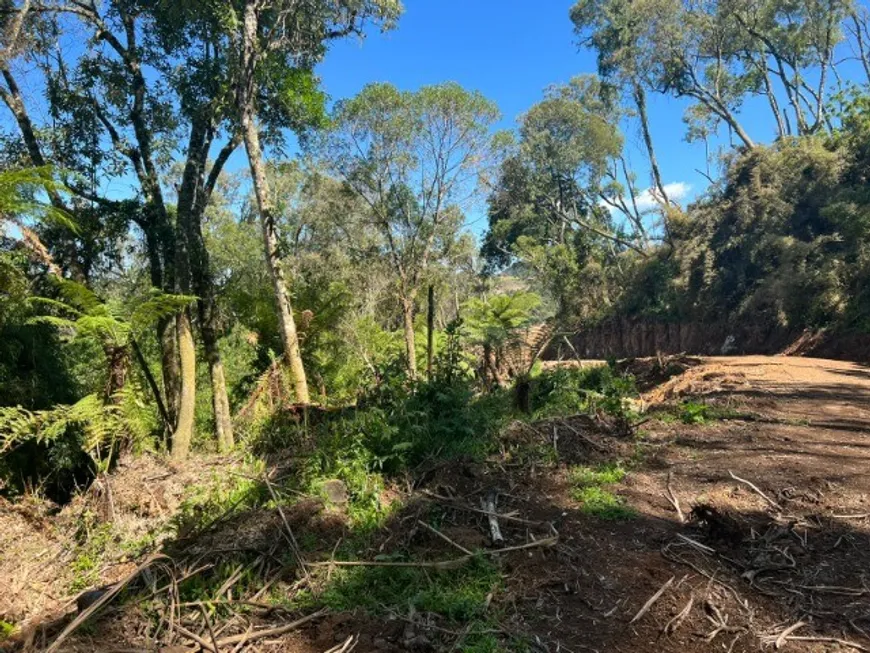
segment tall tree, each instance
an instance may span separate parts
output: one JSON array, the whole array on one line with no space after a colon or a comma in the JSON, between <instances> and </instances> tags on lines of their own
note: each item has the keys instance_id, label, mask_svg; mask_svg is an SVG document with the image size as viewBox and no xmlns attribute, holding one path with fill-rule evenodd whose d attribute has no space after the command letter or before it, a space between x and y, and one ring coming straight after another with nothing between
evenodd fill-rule
<instances>
[{"instance_id":1,"label":"tall tree","mask_svg":"<svg viewBox=\"0 0 870 653\"><path fill-rule=\"evenodd\" d=\"M640 15L645 9L624 0L578 0L569 13L581 45L595 49L598 56L598 72L602 79L611 84L626 96L636 109L642 136L650 166L654 196L666 205L670 202L663 180L655 150L647 107L647 90L649 82L651 60L647 49L650 44L644 41L645 20L651 20L658 13L655 6L648 7L646 17Z\"/></svg>"},{"instance_id":2,"label":"tall tree","mask_svg":"<svg viewBox=\"0 0 870 653\"><path fill-rule=\"evenodd\" d=\"M280 323L284 353L290 368L297 401L305 405L311 401L285 272L281 258L275 214L260 134L262 121L273 127L291 128L301 132L311 125L322 121L324 96L319 90L312 71L325 52L325 45L329 40L352 34L360 34L366 20L374 20L388 27L401 11L399 0L318 0L314 2L300 2L296 0L242 0L227 3L233 17L229 38L236 49L236 98L242 135L247 153L262 229L265 255L272 279Z\"/></svg>"},{"instance_id":3,"label":"tall tree","mask_svg":"<svg viewBox=\"0 0 870 653\"><path fill-rule=\"evenodd\" d=\"M421 88L418 92L403 92L388 84L371 84L353 99L340 103L336 112L334 127L324 143L323 154L328 164L369 207L372 223L381 233L396 277L398 294L401 302L408 372L413 379L417 373L414 319L419 290L430 263L437 253L455 239L462 220L462 208L475 199L480 188L481 177L494 166L498 143L489 132L500 116L496 106L477 92L470 92L453 83Z\"/></svg>"},{"instance_id":4,"label":"tall tree","mask_svg":"<svg viewBox=\"0 0 870 653\"><path fill-rule=\"evenodd\" d=\"M559 316L574 318L598 311L609 304L609 278L620 272L622 253L636 254L645 259L649 255L650 231L645 223L649 219L639 208L633 179L622 156L623 139L618 127L620 115L602 96L602 87L597 78L586 76L573 79L569 84L548 89L544 100L532 107L520 120L519 143L502 167L489 201L489 230L482 250L491 267L502 267L518 261L534 271L557 305Z\"/></svg>"},{"instance_id":5,"label":"tall tree","mask_svg":"<svg viewBox=\"0 0 870 653\"><path fill-rule=\"evenodd\" d=\"M62 6L34 6L31 13L39 17L60 12L74 14L91 33L91 48L75 61L45 55L36 59L46 78L52 115L61 134L50 142L60 164L81 161L73 170L91 164L91 175L111 177L127 170L137 179L143 208L130 213L144 235L152 286L165 291L199 294L199 323L212 378L215 414L221 448L233 444L228 402L217 343L214 303L206 255L199 225L218 175L239 141L231 135L209 169L208 156L227 114L227 60L208 38L212 25L187 21L184 7L144 1L137 3L114 0L104 5L84 1ZM192 434L195 396L195 349L189 311L184 311L173 317L164 316L158 324L166 402L171 423L173 456L186 458ZM178 149L184 158L175 207L170 206L161 178ZM99 195L96 182L89 186L73 176L69 183L79 196L104 207L118 204ZM17 121L32 157L42 150L36 132L19 110ZM15 86L6 81L10 107L16 114ZM186 148L177 141L186 125L189 130ZM61 20L52 22L53 30L63 35ZM183 60L189 68L176 65Z\"/></svg>"}]
</instances>

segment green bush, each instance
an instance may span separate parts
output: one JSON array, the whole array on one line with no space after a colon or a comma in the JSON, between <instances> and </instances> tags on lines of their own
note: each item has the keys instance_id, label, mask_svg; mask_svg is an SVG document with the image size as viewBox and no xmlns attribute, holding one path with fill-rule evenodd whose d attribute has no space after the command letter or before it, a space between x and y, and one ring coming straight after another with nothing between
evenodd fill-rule
<instances>
[{"instance_id":1,"label":"green bush","mask_svg":"<svg viewBox=\"0 0 870 653\"><path fill-rule=\"evenodd\" d=\"M532 382L531 405L534 416L539 419L548 417L593 412L601 410L610 415L619 416L627 416L626 399L637 394L633 377L617 375L612 365L597 365L581 368L559 367L541 374Z\"/></svg>"}]
</instances>

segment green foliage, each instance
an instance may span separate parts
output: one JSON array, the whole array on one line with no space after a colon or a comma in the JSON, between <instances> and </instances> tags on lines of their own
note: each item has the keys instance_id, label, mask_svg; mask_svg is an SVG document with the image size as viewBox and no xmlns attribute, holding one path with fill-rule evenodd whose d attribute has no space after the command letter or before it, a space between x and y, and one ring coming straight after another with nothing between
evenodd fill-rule
<instances>
[{"instance_id":1,"label":"green foliage","mask_svg":"<svg viewBox=\"0 0 870 653\"><path fill-rule=\"evenodd\" d=\"M69 588L70 592L77 592L92 587L98 583L100 569L107 546L113 537L111 524L101 524L93 528L88 528L86 534L83 538L84 544L77 550L77 554L70 566L73 577Z\"/></svg>"},{"instance_id":2,"label":"green foliage","mask_svg":"<svg viewBox=\"0 0 870 653\"><path fill-rule=\"evenodd\" d=\"M570 470L570 478L571 482L582 486L596 486L614 484L623 480L627 473L623 467L618 463L612 463L610 464L604 464L597 467L581 466L575 467Z\"/></svg>"},{"instance_id":3,"label":"green foliage","mask_svg":"<svg viewBox=\"0 0 870 653\"><path fill-rule=\"evenodd\" d=\"M597 486L585 486L575 490L573 494L574 498L581 503L583 512L595 517L608 520L622 520L629 519L635 516L635 511L625 504L625 500L609 491Z\"/></svg>"},{"instance_id":4,"label":"green foliage","mask_svg":"<svg viewBox=\"0 0 870 653\"><path fill-rule=\"evenodd\" d=\"M680 408L679 417L682 422L686 424L702 424L708 421L711 415L710 406L700 403L689 401L682 404Z\"/></svg>"},{"instance_id":5,"label":"green foliage","mask_svg":"<svg viewBox=\"0 0 870 653\"><path fill-rule=\"evenodd\" d=\"M72 405L60 405L48 410L38 411L29 411L20 407L0 407L0 454L6 454L26 441L33 439L38 444L53 442L67 434L68 430L75 429L79 436L82 450L88 452L96 459L100 459L101 453L126 431L117 406L104 404L101 398L95 395L89 395Z\"/></svg>"},{"instance_id":6,"label":"green foliage","mask_svg":"<svg viewBox=\"0 0 870 653\"><path fill-rule=\"evenodd\" d=\"M233 511L251 509L268 501L270 496L263 482L254 479L265 471L262 462L252 461L245 468L245 475L215 473L208 482L188 488L173 521L175 530L182 535L196 532L216 519Z\"/></svg>"},{"instance_id":7,"label":"green foliage","mask_svg":"<svg viewBox=\"0 0 870 653\"><path fill-rule=\"evenodd\" d=\"M373 567L349 568L336 572L337 578L328 586L321 599L329 607L335 610L348 610L363 608L375 614L381 614L393 610L407 611L409 606L418 611L435 613L454 623L466 623L483 618L487 595L497 590L502 580L497 568L490 562L482 558L478 558L455 570L433 571L413 568Z\"/></svg>"},{"instance_id":8,"label":"green foliage","mask_svg":"<svg viewBox=\"0 0 870 653\"><path fill-rule=\"evenodd\" d=\"M37 198L38 192L58 193L66 189L55 179L53 170L48 166L43 167L0 170L0 229L6 220L21 226L33 220L59 225L71 231L76 231L75 222L66 212L50 204L40 202Z\"/></svg>"},{"instance_id":9,"label":"green foliage","mask_svg":"<svg viewBox=\"0 0 870 653\"><path fill-rule=\"evenodd\" d=\"M521 330L531 325L537 318L536 311L541 303L541 298L535 293L518 291L513 293L491 295L484 299L472 298L464 306L462 312L465 317L465 324L473 342L494 347L502 347L516 340Z\"/></svg>"},{"instance_id":10,"label":"green foliage","mask_svg":"<svg viewBox=\"0 0 870 653\"><path fill-rule=\"evenodd\" d=\"M624 499L612 493L606 488L622 481L627 473L620 463L601 465L595 468L584 466L576 467L569 470L569 480L575 487L572 493L573 498L582 504L582 510L586 513L604 519L620 520L630 518L634 515L634 511L626 505Z\"/></svg>"},{"instance_id":11,"label":"green foliage","mask_svg":"<svg viewBox=\"0 0 870 653\"><path fill-rule=\"evenodd\" d=\"M670 320L725 323L737 333L750 322L755 330L798 330L834 325L861 330L870 328L866 285L870 275L870 259L866 245L870 236L870 195L866 188L867 154L848 138L809 137L788 139L733 156L721 186L714 188L684 215L671 217L672 248L633 268L632 276L611 312L635 317L646 315Z\"/></svg>"},{"instance_id":12,"label":"green foliage","mask_svg":"<svg viewBox=\"0 0 870 653\"><path fill-rule=\"evenodd\" d=\"M8 638L15 632L16 628L14 624L1 619L0 620L0 642Z\"/></svg>"},{"instance_id":13,"label":"green foliage","mask_svg":"<svg viewBox=\"0 0 870 653\"><path fill-rule=\"evenodd\" d=\"M631 376L619 376L610 365L593 365L581 368L559 367L543 373L532 381L531 406L533 413L536 418L583 413L591 413L601 410L607 414L627 419L631 414L625 400L636 395L634 380Z\"/></svg>"}]
</instances>

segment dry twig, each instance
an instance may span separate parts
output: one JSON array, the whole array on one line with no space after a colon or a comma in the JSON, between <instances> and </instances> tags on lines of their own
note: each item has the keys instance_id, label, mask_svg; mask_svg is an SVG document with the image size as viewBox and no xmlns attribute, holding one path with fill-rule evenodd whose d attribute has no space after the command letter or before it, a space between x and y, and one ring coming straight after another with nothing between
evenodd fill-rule
<instances>
[{"instance_id":1,"label":"dry twig","mask_svg":"<svg viewBox=\"0 0 870 653\"><path fill-rule=\"evenodd\" d=\"M337 566L354 567L366 566L371 567L395 567L441 569L455 569L474 559L475 555L466 555L461 557L449 560L441 561L398 562L364 561L330 561L309 563L310 566L326 566L333 565ZM488 556L540 547L547 547L555 545L558 541L559 537L552 537L520 545L491 550L481 551L478 555Z\"/></svg>"},{"instance_id":2,"label":"dry twig","mask_svg":"<svg viewBox=\"0 0 870 653\"><path fill-rule=\"evenodd\" d=\"M149 567L157 560L170 560L170 558L162 554L155 554L150 556L130 574L116 584L74 619L61 633L50 646L46 649L45 653L52 653L58 649L62 643L94 613L114 598L131 582L143 571Z\"/></svg>"},{"instance_id":3,"label":"dry twig","mask_svg":"<svg viewBox=\"0 0 870 653\"><path fill-rule=\"evenodd\" d=\"M668 636L674 633L688 616L692 609L694 602L694 595L691 595L685 607L666 624L663 631Z\"/></svg>"},{"instance_id":4,"label":"dry twig","mask_svg":"<svg viewBox=\"0 0 870 653\"><path fill-rule=\"evenodd\" d=\"M310 575L308 571L306 562L302 556L294 534L281 506L279 499L267 474L263 474L263 479L272 497L276 504L277 509L287 532L288 536L288 540L299 565L307 581L310 581Z\"/></svg>"},{"instance_id":5,"label":"dry twig","mask_svg":"<svg viewBox=\"0 0 870 653\"><path fill-rule=\"evenodd\" d=\"M769 504L778 511L782 510L781 506L771 499L753 483L747 480L737 476L731 471L729 469L729 474L731 478L748 486Z\"/></svg>"},{"instance_id":6,"label":"dry twig","mask_svg":"<svg viewBox=\"0 0 870 653\"><path fill-rule=\"evenodd\" d=\"M673 472L671 469L668 473L666 489L667 489L667 493L666 497L672 505L677 513L680 522L685 523L685 517L683 513L678 499L672 489L672 480Z\"/></svg>"},{"instance_id":7,"label":"dry twig","mask_svg":"<svg viewBox=\"0 0 870 653\"><path fill-rule=\"evenodd\" d=\"M457 549L467 555L473 555L473 552L462 546L451 539L444 534L425 522L418 519L417 522L426 529ZM334 551L333 553L333 559L334 557Z\"/></svg>"},{"instance_id":8,"label":"dry twig","mask_svg":"<svg viewBox=\"0 0 870 653\"><path fill-rule=\"evenodd\" d=\"M645 615L653 605L672 584L676 576L672 576L669 580L664 583L647 601L635 615L629 623L633 624Z\"/></svg>"},{"instance_id":9,"label":"dry twig","mask_svg":"<svg viewBox=\"0 0 870 653\"><path fill-rule=\"evenodd\" d=\"M253 632L249 632L224 638L218 640L217 645L222 646L227 646L238 643L243 641L247 643L266 637L281 635L291 631L325 614L326 610L320 610L316 612L284 625Z\"/></svg>"}]
</instances>

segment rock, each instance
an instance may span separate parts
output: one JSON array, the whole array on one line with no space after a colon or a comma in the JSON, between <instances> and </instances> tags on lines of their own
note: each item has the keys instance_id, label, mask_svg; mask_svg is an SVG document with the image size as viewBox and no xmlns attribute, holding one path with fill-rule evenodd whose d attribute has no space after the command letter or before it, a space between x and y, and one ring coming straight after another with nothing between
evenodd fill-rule
<instances>
[{"instance_id":1,"label":"rock","mask_svg":"<svg viewBox=\"0 0 870 653\"><path fill-rule=\"evenodd\" d=\"M109 590L110 588L106 587L87 591L78 596L76 600L77 608L79 612L83 612L105 595Z\"/></svg>"},{"instance_id":2,"label":"rock","mask_svg":"<svg viewBox=\"0 0 870 653\"><path fill-rule=\"evenodd\" d=\"M323 490L329 503L339 506L345 506L348 502L348 497L347 488L344 482L336 479L325 481L323 485Z\"/></svg>"}]
</instances>

